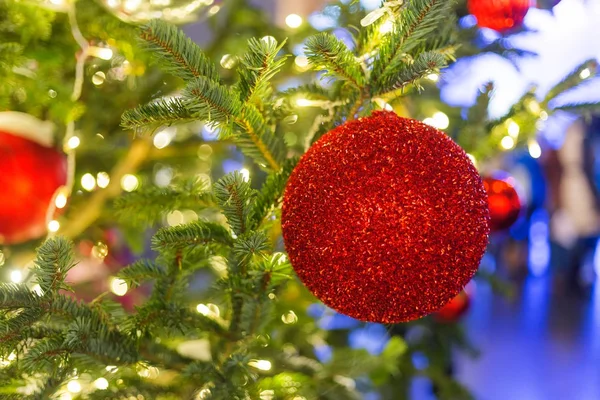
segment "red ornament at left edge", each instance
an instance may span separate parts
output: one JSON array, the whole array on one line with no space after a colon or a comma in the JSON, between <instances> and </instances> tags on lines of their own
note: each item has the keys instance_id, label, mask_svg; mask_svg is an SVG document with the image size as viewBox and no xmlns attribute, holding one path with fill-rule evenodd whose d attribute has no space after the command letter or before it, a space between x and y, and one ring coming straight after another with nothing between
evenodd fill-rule
<instances>
[{"instance_id":1,"label":"red ornament at left edge","mask_svg":"<svg viewBox=\"0 0 600 400\"><path fill-rule=\"evenodd\" d=\"M27 114L9 111L0 113L0 244L16 244L43 236L47 231L47 213L57 190L67 183L67 156L53 146L53 125Z\"/></svg>"}]
</instances>

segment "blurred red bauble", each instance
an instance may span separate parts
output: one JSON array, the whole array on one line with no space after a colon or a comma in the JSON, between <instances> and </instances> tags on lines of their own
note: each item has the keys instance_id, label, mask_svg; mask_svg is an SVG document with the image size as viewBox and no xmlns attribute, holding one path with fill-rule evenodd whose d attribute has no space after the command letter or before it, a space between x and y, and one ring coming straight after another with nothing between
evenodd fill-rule
<instances>
[{"instance_id":1,"label":"blurred red bauble","mask_svg":"<svg viewBox=\"0 0 600 400\"><path fill-rule=\"evenodd\" d=\"M492 232L500 231L507 229L515 223L519 216L521 211L521 203L518 194L513 185L506 179L499 179L491 177L486 177L483 181L485 189L488 194L488 201L490 213L490 227Z\"/></svg>"},{"instance_id":2,"label":"blurred red bauble","mask_svg":"<svg viewBox=\"0 0 600 400\"><path fill-rule=\"evenodd\" d=\"M314 144L302 158L290 177L285 193L282 214L283 237L291 263L299 277L312 293L327 305L339 312L364 321L394 323L412 320L436 311L461 291L475 273L488 243L488 219L487 198L479 174L463 150L444 133L419 121L399 117L391 112L375 112L372 116L347 123L327 133Z\"/></svg>"},{"instance_id":3,"label":"blurred red bauble","mask_svg":"<svg viewBox=\"0 0 600 400\"><path fill-rule=\"evenodd\" d=\"M470 303L470 298L468 293L463 290L449 302L434 314L435 319L441 322L454 322L458 321L461 316L468 310Z\"/></svg>"},{"instance_id":4,"label":"blurred red bauble","mask_svg":"<svg viewBox=\"0 0 600 400\"><path fill-rule=\"evenodd\" d=\"M47 232L46 215L56 190L67 183L67 161L66 156L52 147L52 131L49 124L40 121L29 115L15 112L0 112L0 191L0 243L14 244L43 236Z\"/></svg>"},{"instance_id":5,"label":"blurred red bauble","mask_svg":"<svg viewBox=\"0 0 600 400\"><path fill-rule=\"evenodd\" d=\"M521 26L526 15L531 5L531 0L468 0L468 8L470 13L474 15L477 19L478 26L492 29L499 32L503 33L517 27Z\"/></svg>"}]
</instances>

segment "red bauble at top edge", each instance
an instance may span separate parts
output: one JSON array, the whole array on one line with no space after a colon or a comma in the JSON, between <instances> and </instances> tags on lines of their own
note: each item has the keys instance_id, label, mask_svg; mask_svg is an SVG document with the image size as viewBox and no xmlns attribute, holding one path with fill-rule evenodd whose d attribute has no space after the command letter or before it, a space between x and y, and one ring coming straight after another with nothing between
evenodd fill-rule
<instances>
[{"instance_id":1,"label":"red bauble at top edge","mask_svg":"<svg viewBox=\"0 0 600 400\"><path fill-rule=\"evenodd\" d=\"M531 5L531 0L468 0L468 6L469 12L477 18L477 23L479 27L489 28L502 33L509 31L522 25L525 17Z\"/></svg>"},{"instance_id":2,"label":"red bauble at top edge","mask_svg":"<svg viewBox=\"0 0 600 400\"><path fill-rule=\"evenodd\" d=\"M399 117L391 112L375 112L372 116L347 123L327 133L315 143L301 159L290 178L285 192L282 214L283 237L291 263L302 282L324 303L337 311L363 321L394 323L409 321L436 311L457 295L475 274L487 245L489 233L487 199L479 174L463 150L444 133L419 121Z\"/></svg>"},{"instance_id":3,"label":"red bauble at top edge","mask_svg":"<svg viewBox=\"0 0 600 400\"><path fill-rule=\"evenodd\" d=\"M46 214L56 190L67 183L67 160L65 155L53 148L43 146L31 140L0 130L0 186L2 195L0 195L0 244L12 244L22 242L43 236L46 231Z\"/></svg>"}]
</instances>

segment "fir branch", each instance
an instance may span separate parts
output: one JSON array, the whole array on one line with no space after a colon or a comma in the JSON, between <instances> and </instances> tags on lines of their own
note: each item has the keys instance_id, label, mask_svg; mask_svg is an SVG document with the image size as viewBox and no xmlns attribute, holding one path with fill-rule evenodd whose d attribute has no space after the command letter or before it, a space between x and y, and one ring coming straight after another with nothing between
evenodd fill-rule
<instances>
[{"instance_id":1,"label":"fir branch","mask_svg":"<svg viewBox=\"0 0 600 400\"><path fill-rule=\"evenodd\" d=\"M271 211L271 210L279 207L284 191L286 185L290 175L297 162L297 158L292 158L285 162L280 171L269 174L266 180L258 194L253 204L252 215L251 219L254 224L251 229L257 229Z\"/></svg>"},{"instance_id":2,"label":"fir branch","mask_svg":"<svg viewBox=\"0 0 600 400\"><path fill-rule=\"evenodd\" d=\"M39 306L40 302L40 296L36 293L32 291L24 284L2 283L0 286L0 309L5 309L7 310L23 308L29 308Z\"/></svg>"},{"instance_id":3,"label":"fir branch","mask_svg":"<svg viewBox=\"0 0 600 400\"><path fill-rule=\"evenodd\" d=\"M266 38L258 40L253 38L248 41L248 50L242 58L238 70L240 76L240 80L238 85L241 101L250 103L259 104L265 99L269 97L272 91L269 81L277 74L284 64L287 57L276 58L278 54L285 44L285 41L278 45L274 39Z\"/></svg>"},{"instance_id":4,"label":"fir branch","mask_svg":"<svg viewBox=\"0 0 600 400\"><path fill-rule=\"evenodd\" d=\"M231 236L225 227L217 224L203 221L196 221L188 224L165 228L159 230L152 239L152 248L159 251L172 250L179 250L191 246L204 245L213 243L227 245L231 245L232 241Z\"/></svg>"},{"instance_id":5,"label":"fir branch","mask_svg":"<svg viewBox=\"0 0 600 400\"><path fill-rule=\"evenodd\" d=\"M451 11L452 2L445 0L413 0L406 3L406 6L401 8L397 23L392 33L386 36L386 39L380 48L377 56L373 64L372 75L375 79L377 87L379 83L378 79L385 75L389 75L400 63L403 55L409 53L413 50L428 37L447 16Z\"/></svg>"},{"instance_id":6,"label":"fir branch","mask_svg":"<svg viewBox=\"0 0 600 400\"><path fill-rule=\"evenodd\" d=\"M161 20L153 20L141 28L141 37L144 41L150 53L152 53L161 65L163 70L186 80L202 77L215 81L220 80L214 65L196 44L179 29L175 26Z\"/></svg>"},{"instance_id":7,"label":"fir branch","mask_svg":"<svg viewBox=\"0 0 600 400\"><path fill-rule=\"evenodd\" d=\"M127 282L130 287L138 287L143 281L164 278L166 277L167 273L166 269L162 266L148 260L139 260L118 272L117 276Z\"/></svg>"},{"instance_id":8,"label":"fir branch","mask_svg":"<svg viewBox=\"0 0 600 400\"><path fill-rule=\"evenodd\" d=\"M233 91L226 87L204 77L200 77L193 80L189 83L184 91L184 98L189 101L188 107L193 112L197 119L209 121L210 122L227 123L232 120L241 113L242 104Z\"/></svg>"},{"instance_id":9,"label":"fir branch","mask_svg":"<svg viewBox=\"0 0 600 400\"><path fill-rule=\"evenodd\" d=\"M554 107L553 110L558 110L576 113L581 114L597 114L600 110L600 103L586 102L582 102L580 103L570 103Z\"/></svg>"},{"instance_id":10,"label":"fir branch","mask_svg":"<svg viewBox=\"0 0 600 400\"><path fill-rule=\"evenodd\" d=\"M161 188L153 186L143 188L134 192L126 194L116 199L115 204L117 217L124 223L134 226L139 227L145 226L159 222L167 214L176 210L182 210L186 209L197 210L209 207L214 205L214 199L206 183L200 180L188 180L165 188Z\"/></svg>"},{"instance_id":11,"label":"fir branch","mask_svg":"<svg viewBox=\"0 0 600 400\"><path fill-rule=\"evenodd\" d=\"M427 75L442 68L446 65L446 58L442 55L434 51L419 54L416 60L412 64L403 63L393 70L389 72L379 80L378 86L373 95L383 95L389 92L403 88L410 84L414 84L419 80L423 78Z\"/></svg>"},{"instance_id":12,"label":"fir branch","mask_svg":"<svg viewBox=\"0 0 600 400\"><path fill-rule=\"evenodd\" d=\"M36 257L32 271L36 277L36 281L44 294L54 294L61 289L69 289L69 287L64 281L69 270L75 265L71 242L61 237L47 239L43 245L38 248Z\"/></svg>"},{"instance_id":13,"label":"fir branch","mask_svg":"<svg viewBox=\"0 0 600 400\"><path fill-rule=\"evenodd\" d=\"M237 170L233 173L226 175L214 184L214 194L221 209L234 233L238 236L243 235L251 224L251 208L252 200L256 195L256 191L251 189L250 185Z\"/></svg>"},{"instance_id":14,"label":"fir branch","mask_svg":"<svg viewBox=\"0 0 600 400\"><path fill-rule=\"evenodd\" d=\"M131 129L139 132L143 129L153 128L157 128L161 126L192 121L196 118L187 107L185 101L180 98L173 97L160 99L127 111L122 115L121 122L121 126L127 129Z\"/></svg>"},{"instance_id":15,"label":"fir branch","mask_svg":"<svg viewBox=\"0 0 600 400\"><path fill-rule=\"evenodd\" d=\"M590 59L578 66L572 71L563 78L562 80L549 90L542 103L542 108L548 105L548 103L562 93L576 86L582 82L581 74L583 70L589 70L591 76L591 72L595 72L598 66L598 62L594 59Z\"/></svg>"},{"instance_id":16,"label":"fir branch","mask_svg":"<svg viewBox=\"0 0 600 400\"><path fill-rule=\"evenodd\" d=\"M365 84L366 78L361 66L352 53L343 42L330 33L320 33L308 38L306 45L306 54L310 63L318 70L327 70L326 75L333 76L346 80L359 89Z\"/></svg>"},{"instance_id":17,"label":"fir branch","mask_svg":"<svg viewBox=\"0 0 600 400\"><path fill-rule=\"evenodd\" d=\"M240 262L246 262L256 255L260 255L264 256L266 251L270 248L270 244L266 235L263 231L253 231L235 240L233 248L233 253Z\"/></svg>"}]
</instances>

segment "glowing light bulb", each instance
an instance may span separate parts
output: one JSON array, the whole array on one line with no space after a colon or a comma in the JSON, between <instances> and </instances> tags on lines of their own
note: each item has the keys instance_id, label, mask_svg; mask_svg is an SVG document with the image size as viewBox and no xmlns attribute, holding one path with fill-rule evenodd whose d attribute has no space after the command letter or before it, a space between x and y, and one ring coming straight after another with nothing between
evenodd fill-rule
<instances>
[{"instance_id":1,"label":"glowing light bulb","mask_svg":"<svg viewBox=\"0 0 600 400\"><path fill-rule=\"evenodd\" d=\"M118 296L123 296L127 293L128 289L128 287L127 283L123 280L119 278L113 277L111 280L110 284L110 288L112 292Z\"/></svg>"},{"instance_id":2,"label":"glowing light bulb","mask_svg":"<svg viewBox=\"0 0 600 400\"><path fill-rule=\"evenodd\" d=\"M198 304L196 308L197 312L198 312L203 315L206 316L210 313L210 309L204 304Z\"/></svg>"},{"instance_id":3,"label":"glowing light bulb","mask_svg":"<svg viewBox=\"0 0 600 400\"><path fill-rule=\"evenodd\" d=\"M285 22L287 26L293 29L300 27L302 25L303 21L302 17L296 14L291 13L293 14L290 14L286 17Z\"/></svg>"},{"instance_id":4,"label":"glowing light bulb","mask_svg":"<svg viewBox=\"0 0 600 400\"><path fill-rule=\"evenodd\" d=\"M82 388L80 382L79 384L78 380L71 380L67 385L67 390L72 393L77 393L81 392Z\"/></svg>"},{"instance_id":5,"label":"glowing light bulb","mask_svg":"<svg viewBox=\"0 0 600 400\"><path fill-rule=\"evenodd\" d=\"M214 6L213 6L209 9L208 14L212 16L219 12L219 11L221 7L217 5L216 5Z\"/></svg>"},{"instance_id":6,"label":"glowing light bulb","mask_svg":"<svg viewBox=\"0 0 600 400\"><path fill-rule=\"evenodd\" d=\"M306 107L311 105L313 103L309 100L304 98L300 98L296 100L296 102L297 106L302 107Z\"/></svg>"},{"instance_id":7,"label":"glowing light bulb","mask_svg":"<svg viewBox=\"0 0 600 400\"><path fill-rule=\"evenodd\" d=\"M10 278L11 282L16 283L21 283L23 279L23 276L21 271L19 270L12 270L10 274Z\"/></svg>"},{"instance_id":8,"label":"glowing light bulb","mask_svg":"<svg viewBox=\"0 0 600 400\"><path fill-rule=\"evenodd\" d=\"M55 199L55 205L57 209L61 209L65 207L67 203L68 200L66 195L62 192L58 194L57 195Z\"/></svg>"},{"instance_id":9,"label":"glowing light bulb","mask_svg":"<svg viewBox=\"0 0 600 400\"><path fill-rule=\"evenodd\" d=\"M448 128L450 122L448 116L444 113L440 111L434 113L433 118L436 124L435 126L439 129L444 129Z\"/></svg>"},{"instance_id":10,"label":"glowing light bulb","mask_svg":"<svg viewBox=\"0 0 600 400\"><path fill-rule=\"evenodd\" d=\"M159 132L154 136L153 141L154 146L158 149L162 149L168 146L172 140L172 136L165 130L164 130L160 132Z\"/></svg>"},{"instance_id":11,"label":"glowing light bulb","mask_svg":"<svg viewBox=\"0 0 600 400\"><path fill-rule=\"evenodd\" d=\"M106 79L106 76L104 72L100 71L97 71L92 77L92 83L97 86L99 86L103 84Z\"/></svg>"},{"instance_id":12,"label":"glowing light bulb","mask_svg":"<svg viewBox=\"0 0 600 400\"><path fill-rule=\"evenodd\" d=\"M105 378L101 377L94 381L94 385L97 389L104 390L108 388L109 384L109 383Z\"/></svg>"},{"instance_id":13,"label":"glowing light bulb","mask_svg":"<svg viewBox=\"0 0 600 400\"><path fill-rule=\"evenodd\" d=\"M533 140L528 143L528 149L529 153L532 158L537 159L542 156L542 150L538 142L534 140Z\"/></svg>"},{"instance_id":14,"label":"glowing light bulb","mask_svg":"<svg viewBox=\"0 0 600 400\"><path fill-rule=\"evenodd\" d=\"M235 66L237 59L236 57L230 54L226 54L221 57L220 64L224 69L231 69Z\"/></svg>"},{"instance_id":15,"label":"glowing light bulb","mask_svg":"<svg viewBox=\"0 0 600 400\"><path fill-rule=\"evenodd\" d=\"M582 70L579 75L581 79L586 79L590 77L591 76L591 72L589 68L586 68Z\"/></svg>"},{"instance_id":16,"label":"glowing light bulb","mask_svg":"<svg viewBox=\"0 0 600 400\"><path fill-rule=\"evenodd\" d=\"M243 177L244 181L248 182L250 179L250 171L248 169L244 168L243 167L240 171L240 173Z\"/></svg>"},{"instance_id":17,"label":"glowing light bulb","mask_svg":"<svg viewBox=\"0 0 600 400\"><path fill-rule=\"evenodd\" d=\"M433 82L437 82L439 79L439 74L433 73L428 75L427 74L426 79L427 79Z\"/></svg>"},{"instance_id":18,"label":"glowing light bulb","mask_svg":"<svg viewBox=\"0 0 600 400\"><path fill-rule=\"evenodd\" d=\"M248 363L248 365L257 369L265 371L269 371L271 369L272 365L270 361L266 360L253 360Z\"/></svg>"},{"instance_id":19,"label":"glowing light bulb","mask_svg":"<svg viewBox=\"0 0 600 400\"><path fill-rule=\"evenodd\" d=\"M384 35L391 32L393 30L394 26L392 19L388 19L380 26L379 30L380 34Z\"/></svg>"},{"instance_id":20,"label":"glowing light bulb","mask_svg":"<svg viewBox=\"0 0 600 400\"><path fill-rule=\"evenodd\" d=\"M510 121L508 125L508 133L511 137L516 138L517 138L520 132L520 126L515 122L511 120Z\"/></svg>"},{"instance_id":21,"label":"glowing light bulb","mask_svg":"<svg viewBox=\"0 0 600 400\"><path fill-rule=\"evenodd\" d=\"M97 174L96 181L97 185L101 188L105 188L109 185L110 181L110 176L105 172L100 172Z\"/></svg>"},{"instance_id":22,"label":"glowing light bulb","mask_svg":"<svg viewBox=\"0 0 600 400\"><path fill-rule=\"evenodd\" d=\"M298 320L298 318L294 311L291 311L291 310L285 314L283 314L281 318L284 323L287 324L293 324L297 322Z\"/></svg>"},{"instance_id":23,"label":"glowing light bulb","mask_svg":"<svg viewBox=\"0 0 600 400\"><path fill-rule=\"evenodd\" d=\"M96 181L93 175L89 173L85 173L81 178L81 187L87 191L93 191L96 186Z\"/></svg>"},{"instance_id":24,"label":"glowing light bulb","mask_svg":"<svg viewBox=\"0 0 600 400\"><path fill-rule=\"evenodd\" d=\"M309 66L309 62L307 57L303 55L302 55L295 57L295 65L301 69L304 69L308 67Z\"/></svg>"},{"instance_id":25,"label":"glowing light bulb","mask_svg":"<svg viewBox=\"0 0 600 400\"><path fill-rule=\"evenodd\" d=\"M69 149L73 149L77 148L80 144L81 143L80 138L76 136L72 136L72 137L68 139L67 144L67 148Z\"/></svg>"},{"instance_id":26,"label":"glowing light bulb","mask_svg":"<svg viewBox=\"0 0 600 400\"><path fill-rule=\"evenodd\" d=\"M97 49L94 55L99 58L104 60L108 60L112 59L113 55L113 53L112 49L108 48L95 48Z\"/></svg>"},{"instance_id":27,"label":"glowing light bulb","mask_svg":"<svg viewBox=\"0 0 600 400\"><path fill-rule=\"evenodd\" d=\"M53 220L49 222L47 227L49 231L53 233L57 232L60 228L60 223L58 222L59 221Z\"/></svg>"},{"instance_id":28,"label":"glowing light bulb","mask_svg":"<svg viewBox=\"0 0 600 400\"><path fill-rule=\"evenodd\" d=\"M500 143L501 147L506 150L508 150L512 149L515 145L515 140L510 136L507 136L503 137Z\"/></svg>"},{"instance_id":29,"label":"glowing light bulb","mask_svg":"<svg viewBox=\"0 0 600 400\"><path fill-rule=\"evenodd\" d=\"M139 185L139 181L137 177L131 174L127 174L122 177L121 181L121 185L122 189L128 192L131 192L137 189Z\"/></svg>"}]
</instances>

